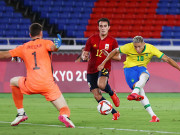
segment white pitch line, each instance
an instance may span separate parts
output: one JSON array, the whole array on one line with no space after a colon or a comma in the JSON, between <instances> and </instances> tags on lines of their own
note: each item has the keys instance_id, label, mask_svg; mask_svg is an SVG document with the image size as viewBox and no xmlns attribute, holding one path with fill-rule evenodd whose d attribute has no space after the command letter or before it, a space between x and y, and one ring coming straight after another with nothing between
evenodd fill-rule
<instances>
[{"instance_id":1,"label":"white pitch line","mask_svg":"<svg viewBox=\"0 0 180 135\"><path fill-rule=\"evenodd\" d=\"M111 128L102 128L100 129L111 130L117 130L124 131L139 132L146 132L151 133L152 132L166 134L180 134L180 132L173 132L159 131L147 130L143 130L129 129L125 129ZM29 125L41 126L56 127L64 127L66 126L59 125L55 125L41 124L26 123L22 123L20 124ZM78 128L85 128L94 129L98 129L95 127L75 127ZM0 121L0 123L12 123L10 122Z\"/></svg>"}]
</instances>

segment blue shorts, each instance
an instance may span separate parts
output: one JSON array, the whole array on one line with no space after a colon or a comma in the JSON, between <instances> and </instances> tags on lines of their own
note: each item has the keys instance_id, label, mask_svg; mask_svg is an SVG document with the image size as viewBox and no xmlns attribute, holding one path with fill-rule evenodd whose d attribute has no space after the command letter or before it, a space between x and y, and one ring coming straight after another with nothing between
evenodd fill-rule
<instances>
[{"instance_id":1,"label":"blue shorts","mask_svg":"<svg viewBox=\"0 0 180 135\"><path fill-rule=\"evenodd\" d=\"M90 89L90 91L96 88L98 88L97 82L99 77L104 76L108 77L109 79L109 73L106 69L106 72L101 72L101 71L91 74L87 74L87 79L88 85ZM108 82L107 83L108 85Z\"/></svg>"},{"instance_id":2,"label":"blue shorts","mask_svg":"<svg viewBox=\"0 0 180 135\"><path fill-rule=\"evenodd\" d=\"M134 67L128 68L124 68L124 72L126 80L127 83L132 90L133 90L133 86L138 80L139 82L139 78L140 76L143 72L148 74L150 77L149 71L148 73L147 68L143 67L140 67L136 66Z\"/></svg>"}]
</instances>

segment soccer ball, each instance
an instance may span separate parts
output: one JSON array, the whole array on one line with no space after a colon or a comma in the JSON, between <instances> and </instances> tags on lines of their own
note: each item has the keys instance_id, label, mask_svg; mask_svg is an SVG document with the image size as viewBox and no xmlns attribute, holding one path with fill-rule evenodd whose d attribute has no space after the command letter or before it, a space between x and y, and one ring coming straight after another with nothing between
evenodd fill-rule
<instances>
[{"instance_id":1,"label":"soccer ball","mask_svg":"<svg viewBox=\"0 0 180 135\"><path fill-rule=\"evenodd\" d=\"M109 101L105 100L101 100L103 101L100 101L97 107L98 112L103 115L106 115L112 112L112 105Z\"/></svg>"}]
</instances>

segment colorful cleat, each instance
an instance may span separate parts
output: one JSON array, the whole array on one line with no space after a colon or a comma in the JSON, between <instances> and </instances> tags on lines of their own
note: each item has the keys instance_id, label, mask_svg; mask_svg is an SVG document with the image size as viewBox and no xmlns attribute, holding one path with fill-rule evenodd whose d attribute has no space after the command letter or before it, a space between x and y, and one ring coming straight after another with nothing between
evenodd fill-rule
<instances>
[{"instance_id":1,"label":"colorful cleat","mask_svg":"<svg viewBox=\"0 0 180 135\"><path fill-rule=\"evenodd\" d=\"M64 115L60 115L58 118L60 121L64 123L66 127L75 128L75 126L71 120L66 116Z\"/></svg>"},{"instance_id":2,"label":"colorful cleat","mask_svg":"<svg viewBox=\"0 0 180 135\"><path fill-rule=\"evenodd\" d=\"M152 120L148 121L151 122L159 122L160 121L158 117L154 115L152 116Z\"/></svg>"},{"instance_id":3,"label":"colorful cleat","mask_svg":"<svg viewBox=\"0 0 180 135\"><path fill-rule=\"evenodd\" d=\"M117 113L114 113L113 116L112 120L118 120L120 116L120 114L118 110Z\"/></svg>"},{"instance_id":4,"label":"colorful cleat","mask_svg":"<svg viewBox=\"0 0 180 135\"><path fill-rule=\"evenodd\" d=\"M144 99L144 96L139 95L135 93L133 93L127 96L127 100L133 100L140 101Z\"/></svg>"},{"instance_id":5,"label":"colorful cleat","mask_svg":"<svg viewBox=\"0 0 180 135\"><path fill-rule=\"evenodd\" d=\"M11 124L11 126L16 126L20 123L27 120L28 118L28 117L25 112L21 115L19 113L17 114L15 119Z\"/></svg>"},{"instance_id":6,"label":"colorful cleat","mask_svg":"<svg viewBox=\"0 0 180 135\"><path fill-rule=\"evenodd\" d=\"M114 93L111 97L111 98L113 102L116 107L119 107L120 103L120 101L117 95L115 90L113 90Z\"/></svg>"}]
</instances>

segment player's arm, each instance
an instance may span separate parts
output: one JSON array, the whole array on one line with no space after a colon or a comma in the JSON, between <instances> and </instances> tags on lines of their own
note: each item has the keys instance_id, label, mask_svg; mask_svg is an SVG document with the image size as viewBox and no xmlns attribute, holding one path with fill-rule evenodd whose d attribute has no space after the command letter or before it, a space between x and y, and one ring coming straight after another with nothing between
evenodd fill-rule
<instances>
[{"instance_id":1,"label":"player's arm","mask_svg":"<svg viewBox=\"0 0 180 135\"><path fill-rule=\"evenodd\" d=\"M161 59L166 62L180 71L180 66L171 58L164 54L162 58Z\"/></svg>"},{"instance_id":2,"label":"player's arm","mask_svg":"<svg viewBox=\"0 0 180 135\"><path fill-rule=\"evenodd\" d=\"M83 51L82 56L83 61L84 60L88 60L89 58L89 52L87 51Z\"/></svg>"},{"instance_id":3,"label":"player's arm","mask_svg":"<svg viewBox=\"0 0 180 135\"><path fill-rule=\"evenodd\" d=\"M116 55L112 57L113 60L120 61L121 60L121 56L120 53L117 53ZM108 56L109 53L104 49L102 49L103 54L106 56Z\"/></svg>"},{"instance_id":4,"label":"player's arm","mask_svg":"<svg viewBox=\"0 0 180 135\"><path fill-rule=\"evenodd\" d=\"M104 68L104 66L107 62L108 61L114 57L115 55L120 54L119 49L120 48L115 48L114 50L110 52L104 61L99 65L97 69L100 71Z\"/></svg>"},{"instance_id":5,"label":"player's arm","mask_svg":"<svg viewBox=\"0 0 180 135\"><path fill-rule=\"evenodd\" d=\"M51 47L51 51L55 52L58 51L58 47L57 49L55 45L52 45Z\"/></svg>"},{"instance_id":6,"label":"player's arm","mask_svg":"<svg viewBox=\"0 0 180 135\"><path fill-rule=\"evenodd\" d=\"M10 53L8 52L10 51L0 51L0 59L12 58L10 57L12 57Z\"/></svg>"},{"instance_id":7,"label":"player's arm","mask_svg":"<svg viewBox=\"0 0 180 135\"><path fill-rule=\"evenodd\" d=\"M59 38L55 38L54 40L54 44L55 45L51 46L51 51L58 51L59 47L60 48L62 41L61 37L58 33L57 36Z\"/></svg>"},{"instance_id":8,"label":"player's arm","mask_svg":"<svg viewBox=\"0 0 180 135\"><path fill-rule=\"evenodd\" d=\"M81 55L74 61L76 62L80 62L81 60Z\"/></svg>"}]
</instances>

